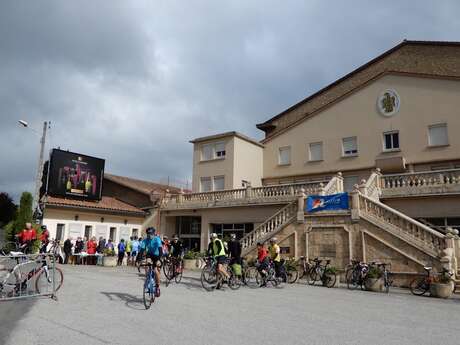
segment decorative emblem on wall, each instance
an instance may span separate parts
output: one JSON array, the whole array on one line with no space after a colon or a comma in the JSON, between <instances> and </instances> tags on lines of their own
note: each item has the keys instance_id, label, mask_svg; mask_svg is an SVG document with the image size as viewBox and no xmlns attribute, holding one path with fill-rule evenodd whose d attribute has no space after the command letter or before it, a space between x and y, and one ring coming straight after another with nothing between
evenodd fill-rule
<instances>
[{"instance_id":1,"label":"decorative emblem on wall","mask_svg":"<svg viewBox=\"0 0 460 345\"><path fill-rule=\"evenodd\" d=\"M395 90L385 90L379 97L377 101L377 107L380 113L385 116L391 116L395 114L399 111L400 104L400 100L399 96L396 92Z\"/></svg>"}]
</instances>

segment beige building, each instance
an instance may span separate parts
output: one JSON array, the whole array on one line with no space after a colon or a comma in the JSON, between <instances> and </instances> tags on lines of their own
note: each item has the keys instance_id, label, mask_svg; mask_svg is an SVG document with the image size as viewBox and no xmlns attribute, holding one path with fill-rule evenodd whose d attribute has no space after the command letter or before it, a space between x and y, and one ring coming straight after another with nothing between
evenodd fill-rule
<instances>
[{"instance_id":1,"label":"beige building","mask_svg":"<svg viewBox=\"0 0 460 345\"><path fill-rule=\"evenodd\" d=\"M446 266L456 272L456 263L460 253L459 241L451 228L460 228L460 140L456 134L460 129L460 43L444 42L405 41L257 127L266 133L260 144L235 132L194 139L193 193L168 196L163 200L161 214L162 229L167 232L191 232L202 250L206 247L210 231L224 235L236 231L241 238L245 254L253 255L256 243L277 235L286 256L330 257L338 268L344 268L351 258L392 262L395 271L405 278L421 271L423 265ZM305 201L308 196L334 194L343 191L350 192L350 210L311 213L305 212ZM244 188L240 188L242 179L252 182ZM236 141L245 143L239 150Z\"/></svg>"}]
</instances>

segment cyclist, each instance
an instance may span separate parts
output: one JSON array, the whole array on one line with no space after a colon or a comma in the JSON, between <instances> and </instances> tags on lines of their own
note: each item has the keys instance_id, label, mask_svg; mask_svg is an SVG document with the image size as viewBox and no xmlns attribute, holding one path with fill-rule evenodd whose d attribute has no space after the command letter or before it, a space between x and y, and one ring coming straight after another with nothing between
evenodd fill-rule
<instances>
[{"instance_id":1,"label":"cyclist","mask_svg":"<svg viewBox=\"0 0 460 345\"><path fill-rule=\"evenodd\" d=\"M41 228L42 232L39 239L41 242L40 253L46 253L47 251L47 247L49 243L49 235L50 235L46 225L42 225Z\"/></svg>"},{"instance_id":2,"label":"cyclist","mask_svg":"<svg viewBox=\"0 0 460 345\"><path fill-rule=\"evenodd\" d=\"M257 243L258 257L258 264L257 268L262 277L261 287L266 286L265 277L266 277L269 263L269 259L268 252L263 243L259 242Z\"/></svg>"},{"instance_id":3,"label":"cyclist","mask_svg":"<svg viewBox=\"0 0 460 345\"><path fill-rule=\"evenodd\" d=\"M183 245L179 238L177 234L173 235L173 240L170 244L170 254L174 264L177 267L175 268L176 272L180 271L180 267L178 263L179 263L183 253Z\"/></svg>"},{"instance_id":4,"label":"cyclist","mask_svg":"<svg viewBox=\"0 0 460 345\"><path fill-rule=\"evenodd\" d=\"M168 255L169 257L170 247L170 242L168 236L164 235L163 236L162 244L163 252L163 256L167 257Z\"/></svg>"},{"instance_id":5,"label":"cyclist","mask_svg":"<svg viewBox=\"0 0 460 345\"><path fill-rule=\"evenodd\" d=\"M140 241L136 238L138 237L134 237L133 242L132 240L132 244L131 259L130 260L132 265L134 265L135 261L136 261L140 246Z\"/></svg>"},{"instance_id":6,"label":"cyclist","mask_svg":"<svg viewBox=\"0 0 460 345\"><path fill-rule=\"evenodd\" d=\"M230 236L230 240L228 243L229 256L231 260L230 264L240 264L241 266L241 250L242 252L241 243L237 240L236 239L236 234L232 233Z\"/></svg>"},{"instance_id":7,"label":"cyclist","mask_svg":"<svg viewBox=\"0 0 460 345\"><path fill-rule=\"evenodd\" d=\"M211 252L217 263L217 272L222 274L225 278L227 281L230 277L222 265L225 264L227 257L225 250L224 244L223 244L222 240L219 239L216 233L212 233L211 235L212 241Z\"/></svg>"},{"instance_id":8,"label":"cyclist","mask_svg":"<svg viewBox=\"0 0 460 345\"><path fill-rule=\"evenodd\" d=\"M155 291L155 296L159 298L160 294L160 264L161 264L160 259L162 255L162 242L155 228L149 226L146 230L147 237L141 242L140 247L138 258L142 257L142 254L145 250L147 261L151 261L153 265L153 269L155 270L155 284L156 282ZM147 275L147 268L146 273Z\"/></svg>"},{"instance_id":9,"label":"cyclist","mask_svg":"<svg viewBox=\"0 0 460 345\"><path fill-rule=\"evenodd\" d=\"M270 239L270 245L268 249L270 254L270 257L274 264L275 271L277 278L280 274L281 266L280 246L276 243L278 238L274 237Z\"/></svg>"},{"instance_id":10,"label":"cyclist","mask_svg":"<svg viewBox=\"0 0 460 345\"><path fill-rule=\"evenodd\" d=\"M32 251L33 242L37 239L36 236L36 232L31 223L29 222L27 223L26 224L26 228L21 231L21 233L16 235L21 243L21 247L22 251L26 254L30 254Z\"/></svg>"}]
</instances>

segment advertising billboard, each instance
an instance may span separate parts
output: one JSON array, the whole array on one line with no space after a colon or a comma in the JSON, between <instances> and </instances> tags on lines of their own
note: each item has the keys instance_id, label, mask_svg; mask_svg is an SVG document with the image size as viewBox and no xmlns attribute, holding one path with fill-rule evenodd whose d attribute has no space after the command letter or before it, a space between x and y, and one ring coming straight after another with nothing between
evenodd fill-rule
<instances>
[{"instance_id":1,"label":"advertising billboard","mask_svg":"<svg viewBox=\"0 0 460 345\"><path fill-rule=\"evenodd\" d=\"M47 189L47 194L53 196L76 197L93 200L101 200L103 175L104 173L105 160L93 157L58 149L53 149L51 153Z\"/></svg>"}]
</instances>

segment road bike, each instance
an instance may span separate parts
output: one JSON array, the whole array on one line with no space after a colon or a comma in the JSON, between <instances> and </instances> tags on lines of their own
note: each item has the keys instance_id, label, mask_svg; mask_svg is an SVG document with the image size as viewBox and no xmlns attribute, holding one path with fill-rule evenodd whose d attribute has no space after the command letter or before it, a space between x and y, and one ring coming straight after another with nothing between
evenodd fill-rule
<instances>
[{"instance_id":1,"label":"road bike","mask_svg":"<svg viewBox=\"0 0 460 345\"><path fill-rule=\"evenodd\" d=\"M31 281L35 278L35 290L37 294L44 294L48 293L53 294L61 288L64 280L64 276L62 270L56 266L54 260L51 268L48 262L49 260L47 256L42 254L38 255L34 260L30 260L28 255L19 253L8 257L7 258L15 261L16 263L12 269L8 270L8 272L0 283L0 294L4 294L9 286L13 290L7 293L11 296L20 296L31 291L27 290ZM30 268L31 264L35 267ZM24 269L27 273L23 273Z\"/></svg>"},{"instance_id":2,"label":"road bike","mask_svg":"<svg viewBox=\"0 0 460 345\"><path fill-rule=\"evenodd\" d=\"M432 267L425 266L424 268L425 272L425 276L421 277L414 278L411 282L409 286L412 294L419 296L426 294L430 290L431 284L435 281L435 277L431 274L432 270ZM449 276L453 286L453 292L455 292L456 286L455 281L451 277L454 275L445 269L443 269L440 274L441 276L445 275Z\"/></svg>"},{"instance_id":3,"label":"road bike","mask_svg":"<svg viewBox=\"0 0 460 345\"><path fill-rule=\"evenodd\" d=\"M154 302L155 298L159 297L159 290L160 288L156 286L156 270L153 269L153 262L147 262L139 265L147 267L145 279L143 285L143 301L145 309L149 309Z\"/></svg>"},{"instance_id":4,"label":"road bike","mask_svg":"<svg viewBox=\"0 0 460 345\"><path fill-rule=\"evenodd\" d=\"M317 281L321 282L323 286L330 288L334 286L336 282L337 278L335 270L330 266L331 260L326 260L326 263L323 267L321 264L322 260L316 258L313 260L314 266L310 272L309 279L309 284L314 286Z\"/></svg>"},{"instance_id":5,"label":"road bike","mask_svg":"<svg viewBox=\"0 0 460 345\"><path fill-rule=\"evenodd\" d=\"M382 274L382 278L384 282L384 291L389 294L389 290L393 283L393 280L391 279L391 264L381 263L377 263L376 265L380 270ZM387 269L388 266L390 269Z\"/></svg>"},{"instance_id":6,"label":"road bike","mask_svg":"<svg viewBox=\"0 0 460 345\"><path fill-rule=\"evenodd\" d=\"M298 261L297 264L298 280L301 280L305 278L305 279L307 283L312 269L313 267L309 262L307 258L303 256L301 256Z\"/></svg>"},{"instance_id":7,"label":"road bike","mask_svg":"<svg viewBox=\"0 0 460 345\"><path fill-rule=\"evenodd\" d=\"M163 266L163 271L165 275L165 283L167 287L174 278L175 283L180 283L183 273L183 268L184 266L182 257L178 258L174 257L168 257L164 259Z\"/></svg>"},{"instance_id":8,"label":"road bike","mask_svg":"<svg viewBox=\"0 0 460 345\"><path fill-rule=\"evenodd\" d=\"M350 266L349 264L346 270L346 280L348 289L353 290L360 286L362 290L365 288L365 281L367 274L369 270L369 265L365 263L358 260L352 260Z\"/></svg>"},{"instance_id":9,"label":"road bike","mask_svg":"<svg viewBox=\"0 0 460 345\"><path fill-rule=\"evenodd\" d=\"M207 291L212 291L217 288L220 288L223 284L227 284L232 290L237 290L241 286L242 282L240 278L235 275L227 260L225 264L223 265L229 277L228 280L223 276L221 272L217 272L217 261L213 258L209 257L204 259L205 265L202 270L201 277L201 283L203 287Z\"/></svg>"}]
</instances>

